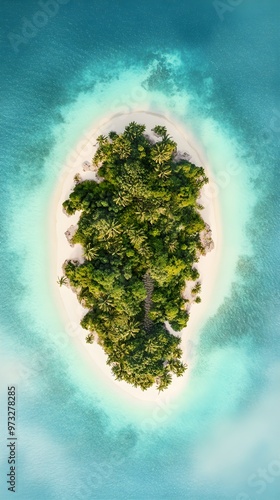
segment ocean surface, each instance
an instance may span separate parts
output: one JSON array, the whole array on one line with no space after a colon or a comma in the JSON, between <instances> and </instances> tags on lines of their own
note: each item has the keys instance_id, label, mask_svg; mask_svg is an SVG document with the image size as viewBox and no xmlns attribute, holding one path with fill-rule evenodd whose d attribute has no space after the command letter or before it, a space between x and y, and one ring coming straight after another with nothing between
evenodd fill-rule
<instances>
[{"instance_id":1,"label":"ocean surface","mask_svg":"<svg viewBox=\"0 0 280 500\"><path fill-rule=\"evenodd\" d=\"M1 179L0 187L1 239L0 325L1 329L0 377L1 393L0 444L0 499L11 498L7 482L8 465L7 386L16 386L17 483L15 497L24 500L162 500L245 500L251 499L276 500L280 498L280 294L280 247L279 188L280 102L279 27L280 5L278 0L194 0L118 0L44 1L0 0L1 40L1 127L0 131ZM154 406L116 397L114 385L105 380L95 367L90 372L72 344L71 327L65 328L58 310L50 277L50 223L50 209L54 191L67 161L78 152L91 124L111 114L143 109L148 107L156 113L168 113L191 131L207 157L214 179L209 189L209 196L218 197L222 220L222 249L221 265L209 311L194 339L185 338L184 349L188 349L189 379L176 400L171 402L163 396Z\"/></svg>"}]
</instances>

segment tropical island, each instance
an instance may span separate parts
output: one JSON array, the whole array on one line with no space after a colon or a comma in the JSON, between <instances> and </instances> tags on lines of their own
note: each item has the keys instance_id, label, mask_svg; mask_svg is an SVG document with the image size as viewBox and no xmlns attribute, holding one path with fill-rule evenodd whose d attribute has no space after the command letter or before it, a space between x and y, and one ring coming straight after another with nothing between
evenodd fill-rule
<instances>
[{"instance_id":1,"label":"tropical island","mask_svg":"<svg viewBox=\"0 0 280 500\"><path fill-rule=\"evenodd\" d=\"M203 207L199 204L200 192L204 184L208 182L204 169L193 164L177 151L177 145L168 134L166 127L158 125L152 129L154 138L145 133L145 126L132 121L120 135L113 131L106 136L100 135L97 139L98 147L92 163L98 175L97 180L82 180L76 176L74 190L63 204L64 209L69 216L78 211L80 215L77 231L71 236L71 244L82 244L85 262L67 260L64 265L64 275L60 280L60 284L69 283L83 307L88 310L81 322L82 327L89 331L85 341L92 343L95 339L103 348L107 356L107 362L117 380L123 380L143 390L155 385L160 392L172 383L172 375L182 376L187 367L182 360L181 339L176 333L186 326L189 315L183 293L188 282L195 282L192 291L195 301L199 302L200 283L198 270L193 266L206 251L209 228L200 215Z\"/></svg>"}]
</instances>

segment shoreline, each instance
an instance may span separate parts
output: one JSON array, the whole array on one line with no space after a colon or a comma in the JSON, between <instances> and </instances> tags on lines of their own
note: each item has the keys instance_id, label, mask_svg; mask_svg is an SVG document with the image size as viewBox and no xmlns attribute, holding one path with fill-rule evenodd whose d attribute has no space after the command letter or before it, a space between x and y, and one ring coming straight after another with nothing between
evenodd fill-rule
<instances>
[{"instance_id":1,"label":"shoreline","mask_svg":"<svg viewBox=\"0 0 280 500\"><path fill-rule=\"evenodd\" d=\"M78 222L79 217L78 213L70 217L63 213L62 204L68 196L74 186L74 177L78 172L83 179L96 179L96 174L92 171L83 171L83 165L85 161L90 163L96 149L94 145L99 134L106 135L110 130L114 130L118 133L122 131L127 124L132 121L146 124L146 134L152 135L151 130L156 124L166 125L169 133L177 143L178 151L188 153L192 162L205 168L206 175L211 179L209 167L190 132L184 129L178 122L159 114L146 111L137 111L124 114L116 114L100 121L85 134L80 147L76 149L67 162L61 174L51 202L50 228L51 256L51 283L58 308L68 334L91 370L93 364L102 377L106 378L109 386L134 398L147 401L158 401L164 396L173 397L178 394L186 384L191 368L186 349L186 340L194 342L197 336L197 331L208 318L207 312L210 307L210 300L215 284L215 279L218 272L221 253L221 222L219 206L216 198L209 199L202 190L200 202L205 208L201 213L206 223L210 225L214 247L212 251L201 257L196 265L199 271L202 288L200 295L202 300L200 304L192 303L190 311L190 316L187 327L181 331L183 356L182 360L190 365L182 378L174 376L170 387L161 394L154 388L143 391L139 388L135 388L123 381L116 381L111 373L111 369L106 363L106 356L101 346L95 344L85 344L86 331L81 328L79 324L86 311L79 303L74 293L68 288L64 286L60 287L56 284L57 277L62 275L62 266L65 260L72 259L82 259L82 249L80 245L70 246L64 233Z\"/></svg>"}]
</instances>

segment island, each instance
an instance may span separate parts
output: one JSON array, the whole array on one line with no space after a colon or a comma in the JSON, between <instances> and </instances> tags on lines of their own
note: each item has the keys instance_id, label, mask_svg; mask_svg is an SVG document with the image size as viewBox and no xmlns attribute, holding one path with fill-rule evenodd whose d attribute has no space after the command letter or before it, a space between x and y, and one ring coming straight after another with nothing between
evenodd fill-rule
<instances>
[{"instance_id":1,"label":"island","mask_svg":"<svg viewBox=\"0 0 280 500\"><path fill-rule=\"evenodd\" d=\"M206 251L211 239L211 232L201 215L202 206L199 202L202 187L208 182L204 169L190 162L188 156L177 151L177 144L169 135L166 126L155 126L148 135L145 125L132 122L127 125L122 133L110 132L107 136L101 135L97 138L97 149L93 159L93 166L97 174L96 180L83 180L75 175L75 187L62 207L69 216L78 211L80 215L77 230L69 236L71 244L82 244L84 258L82 263L76 260L68 260L63 264L64 274L59 280L59 285L68 284L76 294L79 301L87 311L81 322L82 327L88 331L86 341L91 344L95 339L107 355L107 362L117 380L123 380L135 387L145 390L155 384L159 392L165 389L172 383L172 375L182 376L187 367L182 358L180 331L186 326L189 315L188 301L184 296L185 287L191 283L191 295L196 302L200 301L200 290L199 273L195 265Z\"/></svg>"}]
</instances>

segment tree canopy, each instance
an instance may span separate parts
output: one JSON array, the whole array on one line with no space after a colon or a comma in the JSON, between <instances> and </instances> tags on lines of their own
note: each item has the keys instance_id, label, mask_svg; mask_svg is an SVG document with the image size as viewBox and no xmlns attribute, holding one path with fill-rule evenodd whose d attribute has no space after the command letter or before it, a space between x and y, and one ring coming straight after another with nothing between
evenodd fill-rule
<instances>
[{"instance_id":1,"label":"tree canopy","mask_svg":"<svg viewBox=\"0 0 280 500\"><path fill-rule=\"evenodd\" d=\"M100 135L97 140L98 146L93 162L103 182L88 181L78 182L63 206L69 215L81 210L77 231L71 241L83 245L85 262L81 264L67 260L64 267L65 274L83 306L89 310L82 320L81 326L89 331L86 341L93 341L93 333L97 333L98 341L107 355L107 362L111 367L114 376L144 390L155 384L160 391L164 389L172 382L172 373L180 377L187 367L181 360L180 338L167 330L166 321L177 332L187 325L188 315L182 293L187 280L196 280L199 276L194 265L204 250L200 235L206 226L200 214L198 200L202 186L208 181L203 168L184 160L176 160L177 145L169 136L165 127L157 126L153 130L158 140L154 141L145 133L145 126L131 122L120 135L113 131L107 136Z\"/></svg>"}]
</instances>

